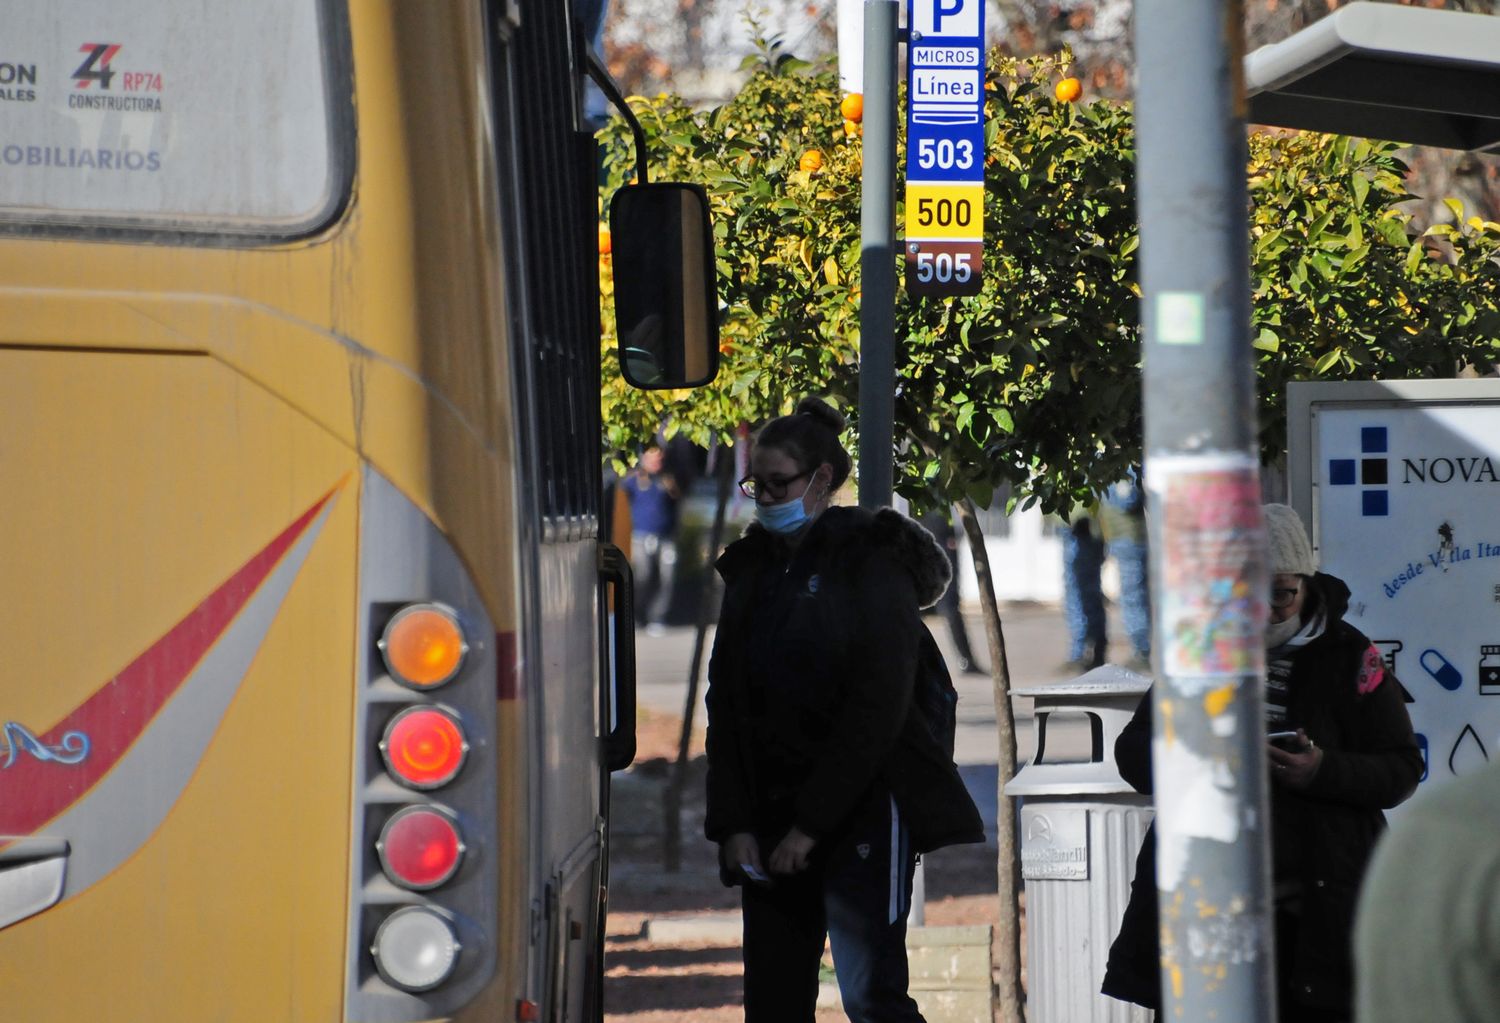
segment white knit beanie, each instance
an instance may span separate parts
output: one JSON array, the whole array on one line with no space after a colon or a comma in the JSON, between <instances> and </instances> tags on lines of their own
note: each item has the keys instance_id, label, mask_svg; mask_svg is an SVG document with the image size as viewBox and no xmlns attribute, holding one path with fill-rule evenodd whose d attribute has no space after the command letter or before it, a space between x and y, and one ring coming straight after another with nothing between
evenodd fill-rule
<instances>
[{"instance_id":1,"label":"white knit beanie","mask_svg":"<svg viewBox=\"0 0 1500 1023\"><path fill-rule=\"evenodd\" d=\"M1271 574L1293 574L1310 576L1316 573L1316 564L1308 537L1298 514L1292 507L1284 504L1267 504L1262 508L1267 532Z\"/></svg>"}]
</instances>

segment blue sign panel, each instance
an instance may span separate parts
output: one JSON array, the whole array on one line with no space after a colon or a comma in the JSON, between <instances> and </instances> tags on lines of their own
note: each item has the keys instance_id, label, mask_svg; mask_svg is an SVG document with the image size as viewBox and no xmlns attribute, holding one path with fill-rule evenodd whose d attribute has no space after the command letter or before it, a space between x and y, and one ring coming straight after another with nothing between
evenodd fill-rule
<instances>
[{"instance_id":1,"label":"blue sign panel","mask_svg":"<svg viewBox=\"0 0 1500 1023\"><path fill-rule=\"evenodd\" d=\"M984 112L985 93L984 0L908 0L910 39L908 47L906 237L907 290L913 294L933 296L972 294L979 290L983 231Z\"/></svg>"},{"instance_id":2,"label":"blue sign panel","mask_svg":"<svg viewBox=\"0 0 1500 1023\"><path fill-rule=\"evenodd\" d=\"M954 183L983 181L984 101L984 0L908 0L908 24L912 33L908 47L907 180Z\"/></svg>"}]
</instances>

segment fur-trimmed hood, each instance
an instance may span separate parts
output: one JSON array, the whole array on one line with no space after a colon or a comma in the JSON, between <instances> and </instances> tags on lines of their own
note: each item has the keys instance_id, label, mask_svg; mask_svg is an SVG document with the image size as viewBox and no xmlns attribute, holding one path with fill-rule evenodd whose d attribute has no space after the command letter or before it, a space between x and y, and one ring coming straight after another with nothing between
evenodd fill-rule
<instances>
[{"instance_id":1,"label":"fur-trimmed hood","mask_svg":"<svg viewBox=\"0 0 1500 1023\"><path fill-rule=\"evenodd\" d=\"M835 506L824 511L809 529L805 542L815 542L836 550L855 543L882 547L888 550L911 575L920 607L924 609L936 604L952 581L952 568L947 552L926 528L911 518L889 507L872 512L857 507ZM719 571L727 581L743 566L743 558L752 556L764 549L762 545L784 542L753 520L746 529L742 540L730 546L718 562Z\"/></svg>"}]
</instances>

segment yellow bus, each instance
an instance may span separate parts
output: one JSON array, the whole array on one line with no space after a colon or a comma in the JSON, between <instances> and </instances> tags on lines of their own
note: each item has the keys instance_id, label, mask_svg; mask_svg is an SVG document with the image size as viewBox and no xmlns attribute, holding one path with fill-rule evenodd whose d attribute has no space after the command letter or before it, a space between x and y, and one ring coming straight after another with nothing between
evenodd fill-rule
<instances>
[{"instance_id":1,"label":"yellow bus","mask_svg":"<svg viewBox=\"0 0 1500 1023\"><path fill-rule=\"evenodd\" d=\"M0 670L0 1010L7 1020L50 1021L242 1021L571 1020L597 1017L609 770L633 755L629 599L610 641L604 632L606 582L628 595L628 571L598 535L600 370L594 153L578 110L585 56L568 0L262 0L240 4L7 0L0 49ZM659 387L710 378L716 350L700 336L691 355L654 346L681 344L684 322L706 334L699 294L703 227L690 213L666 262L680 281L663 292L677 306L629 333ZM697 209L692 192L645 186L643 197Z\"/></svg>"}]
</instances>

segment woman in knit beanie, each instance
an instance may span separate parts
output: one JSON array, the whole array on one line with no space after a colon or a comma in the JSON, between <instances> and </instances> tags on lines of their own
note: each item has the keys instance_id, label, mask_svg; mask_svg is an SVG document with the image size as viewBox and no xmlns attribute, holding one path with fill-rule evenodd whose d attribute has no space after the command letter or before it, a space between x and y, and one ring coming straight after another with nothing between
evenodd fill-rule
<instances>
[{"instance_id":1,"label":"woman in knit beanie","mask_svg":"<svg viewBox=\"0 0 1500 1023\"><path fill-rule=\"evenodd\" d=\"M1271 571L1270 614L1266 632L1267 664L1265 708L1271 781L1271 832L1279 1016L1283 1023L1345 1023L1352 1018L1351 932L1356 897L1367 860L1386 823L1381 809L1398 804L1413 792L1425 766L1404 703L1404 692L1368 638L1344 619L1351 591L1340 579L1319 572L1305 528L1294 509L1280 503L1263 507ZM1119 935L1111 949L1103 993L1154 1008L1160 1008L1154 833L1148 833ZM1151 699L1149 693L1115 746L1121 775L1143 792L1151 792Z\"/></svg>"}]
</instances>

